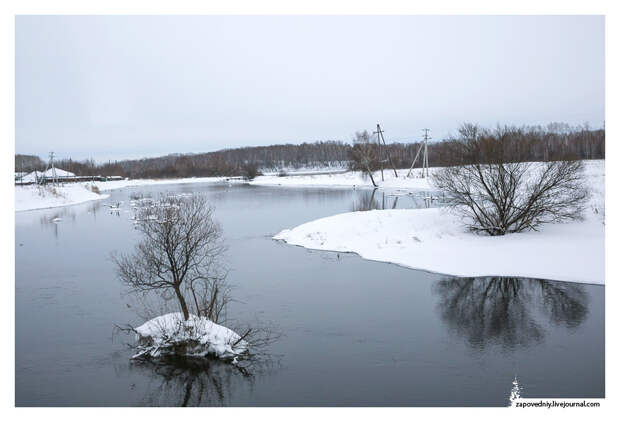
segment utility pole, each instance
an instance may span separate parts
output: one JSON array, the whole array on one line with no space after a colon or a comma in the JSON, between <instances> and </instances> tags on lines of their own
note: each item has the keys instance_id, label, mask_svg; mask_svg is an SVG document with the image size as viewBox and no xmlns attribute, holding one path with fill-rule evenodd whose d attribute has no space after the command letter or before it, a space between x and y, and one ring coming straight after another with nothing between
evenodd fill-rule
<instances>
[{"instance_id":1,"label":"utility pole","mask_svg":"<svg viewBox=\"0 0 620 422\"><path fill-rule=\"evenodd\" d=\"M422 150L425 144L421 143L415 156L413 160L409 170L406 177L410 177L411 173L419 155Z\"/></svg>"},{"instance_id":2,"label":"utility pole","mask_svg":"<svg viewBox=\"0 0 620 422\"><path fill-rule=\"evenodd\" d=\"M378 152L380 165L381 173L381 178L384 182L383 164L382 156L381 151L381 137L382 129L381 131L380 126L377 122L377 131L372 134L377 134Z\"/></svg>"},{"instance_id":3,"label":"utility pole","mask_svg":"<svg viewBox=\"0 0 620 422\"><path fill-rule=\"evenodd\" d=\"M379 124L377 124L377 131L372 134L376 133L380 139L378 140L382 141L385 147L388 160L394 172L396 178L398 178L398 174L396 170L395 166L391 158L391 156L387 148L387 145L385 141L384 134L383 136L384 131L382 130L381 129Z\"/></svg>"},{"instance_id":4,"label":"utility pole","mask_svg":"<svg viewBox=\"0 0 620 422\"><path fill-rule=\"evenodd\" d=\"M424 149L423 164L422 175L423 179L425 176L424 174L426 169L426 176L427 178L429 174L428 169L428 140L433 138L428 136L428 133L430 129L426 128L422 130L426 133L424 133Z\"/></svg>"},{"instance_id":5,"label":"utility pole","mask_svg":"<svg viewBox=\"0 0 620 422\"><path fill-rule=\"evenodd\" d=\"M394 177L398 178L398 174L396 171L396 167L393 162L390 153L387 148L387 144L385 141L385 136L383 136L383 132L386 132L380 128L382 126L377 123L377 131L371 134L377 134L377 141L379 144L379 161L381 161L381 180L383 180L383 160L381 156L381 141L383 141L383 145L385 148L385 153L387 154L390 165L394 171Z\"/></svg>"},{"instance_id":6,"label":"utility pole","mask_svg":"<svg viewBox=\"0 0 620 422\"><path fill-rule=\"evenodd\" d=\"M49 153L49 161L47 166L45 172L42 177L42 180L45 181L46 177L47 170L51 167L52 173L52 182L55 183L57 182L57 175L55 170L54 161L54 153L53 151Z\"/></svg>"}]
</instances>

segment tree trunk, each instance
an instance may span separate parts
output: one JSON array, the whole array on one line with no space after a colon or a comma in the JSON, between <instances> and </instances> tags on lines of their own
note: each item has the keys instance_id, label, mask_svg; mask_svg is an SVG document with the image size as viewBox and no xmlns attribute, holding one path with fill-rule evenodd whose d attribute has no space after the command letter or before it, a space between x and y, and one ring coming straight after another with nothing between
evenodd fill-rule
<instances>
[{"instance_id":1,"label":"tree trunk","mask_svg":"<svg viewBox=\"0 0 620 422\"><path fill-rule=\"evenodd\" d=\"M184 316L184 320L187 321L189 318L189 314L186 302L179 288L175 287L174 289L178 299Z\"/></svg>"},{"instance_id":2,"label":"tree trunk","mask_svg":"<svg viewBox=\"0 0 620 422\"><path fill-rule=\"evenodd\" d=\"M370 177L371 181L373 185L373 187L377 187L377 186L374 180L371 170L368 168L367 172Z\"/></svg>"}]
</instances>

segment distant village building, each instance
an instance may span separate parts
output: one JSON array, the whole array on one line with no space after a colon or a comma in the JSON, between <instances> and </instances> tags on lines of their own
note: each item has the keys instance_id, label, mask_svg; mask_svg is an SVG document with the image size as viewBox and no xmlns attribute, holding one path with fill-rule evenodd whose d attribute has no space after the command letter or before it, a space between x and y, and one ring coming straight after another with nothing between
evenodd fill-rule
<instances>
[{"instance_id":1,"label":"distant village building","mask_svg":"<svg viewBox=\"0 0 620 422\"><path fill-rule=\"evenodd\" d=\"M25 175L20 178L16 178L16 181L26 184L27 183L36 183L43 179L50 179L54 178L53 169L49 169L45 172L39 171L34 171ZM76 176L74 173L61 169L57 168L55 170L56 176L58 179L67 178L72 178Z\"/></svg>"},{"instance_id":2,"label":"distant village building","mask_svg":"<svg viewBox=\"0 0 620 422\"><path fill-rule=\"evenodd\" d=\"M119 176L77 176L75 173L58 168L53 169L49 169L45 172L41 171L34 171L26 174L15 172L15 184L22 185L27 185L41 183L49 183L54 181L63 182L74 182L97 181L105 182L106 181L114 181L123 180L123 177Z\"/></svg>"}]
</instances>

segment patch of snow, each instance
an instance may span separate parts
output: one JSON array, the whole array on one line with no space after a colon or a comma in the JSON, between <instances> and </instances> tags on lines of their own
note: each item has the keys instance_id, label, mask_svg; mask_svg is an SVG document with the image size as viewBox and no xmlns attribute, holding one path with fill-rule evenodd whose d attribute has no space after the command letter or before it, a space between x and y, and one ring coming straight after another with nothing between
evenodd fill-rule
<instances>
[{"instance_id":1,"label":"patch of snow","mask_svg":"<svg viewBox=\"0 0 620 422\"><path fill-rule=\"evenodd\" d=\"M136 329L136 339L138 343L138 353L132 357L136 358L144 356L157 357L169 355L177 355L199 357L213 356L222 359L235 359L240 355L246 352L248 346L246 340L241 340L238 334L226 327L217 324L204 317L192 315L185 321L182 313L178 312L160 316L150 320Z\"/></svg>"}]
</instances>

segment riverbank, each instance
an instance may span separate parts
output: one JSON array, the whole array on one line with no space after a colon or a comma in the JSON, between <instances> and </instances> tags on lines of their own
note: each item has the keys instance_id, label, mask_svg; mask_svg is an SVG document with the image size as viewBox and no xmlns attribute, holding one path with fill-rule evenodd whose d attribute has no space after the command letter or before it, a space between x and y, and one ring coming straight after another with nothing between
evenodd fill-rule
<instances>
[{"instance_id":1,"label":"riverbank","mask_svg":"<svg viewBox=\"0 0 620 422\"><path fill-rule=\"evenodd\" d=\"M443 208L398 210L379 210L345 213L309 222L274 235L274 239L311 249L355 253L366 259L393 263L412 268L463 277L494 276L540 278L585 283L604 284L605 244L604 212L605 208L604 188L605 180L604 161L587 162L584 176L592 194L584 221L561 224L549 224L542 226L540 230L494 237L477 235L466 231L459 218Z\"/></svg>"},{"instance_id":2,"label":"riverbank","mask_svg":"<svg viewBox=\"0 0 620 422\"><path fill-rule=\"evenodd\" d=\"M90 201L106 199L110 196L102 192L128 187L152 185L206 183L215 183L225 181L225 177L205 177L203 178L163 179L156 180L146 179L125 180L105 182L68 183L58 186L39 186L35 185L21 186L15 186L15 211L17 212L74 205Z\"/></svg>"},{"instance_id":3,"label":"riverbank","mask_svg":"<svg viewBox=\"0 0 620 422\"><path fill-rule=\"evenodd\" d=\"M339 172L329 172L317 174L306 174L300 175L290 174L285 176L271 175L259 176L248 183L263 186L309 187L360 188L372 188L372 184L368 175L360 171L341 171ZM374 179L379 188L415 190L429 190L433 188L428 178L421 178L421 169L414 169L411 173L410 177L406 177L410 169L397 169L397 178L393 169L384 169L383 174L383 181L380 170L372 174ZM433 173L437 168L430 168L428 172Z\"/></svg>"}]
</instances>

